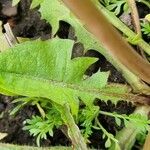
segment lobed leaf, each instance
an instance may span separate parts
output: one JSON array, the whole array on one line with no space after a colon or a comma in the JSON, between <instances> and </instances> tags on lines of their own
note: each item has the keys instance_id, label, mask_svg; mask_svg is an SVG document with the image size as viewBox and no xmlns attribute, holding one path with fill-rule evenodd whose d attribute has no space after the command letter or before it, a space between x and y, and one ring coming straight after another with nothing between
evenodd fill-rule
<instances>
[{"instance_id":1,"label":"lobed leaf","mask_svg":"<svg viewBox=\"0 0 150 150\"><path fill-rule=\"evenodd\" d=\"M97 60L96 58L82 57L76 58L71 60L71 54L73 45L73 41L69 40L55 39L52 40L44 41L39 40L26 42L15 46L11 50L4 52L0 54L0 90L3 89L10 95L10 93L31 97L40 97L47 98L58 104L63 105L67 102L70 106L73 114L77 116L79 104L79 98L84 101L85 104L89 106L93 104L94 99L97 98L104 100L108 100L110 99L115 101L122 99L137 99L137 97L133 95L126 93L126 90L117 90L112 92L111 88L105 85L107 84L108 72L103 73L99 72L90 78L84 79L84 73L89 66Z\"/></svg>"},{"instance_id":2,"label":"lobed leaf","mask_svg":"<svg viewBox=\"0 0 150 150\"><path fill-rule=\"evenodd\" d=\"M20 95L32 97L41 97L48 98L59 104L63 105L68 102L70 105L75 115L78 111L78 94L82 96L84 95L81 87L81 94L80 93L80 85L76 84L81 81L82 81L84 73L89 65L93 63L98 59L94 58L77 58L71 61L71 54L73 43L71 40L67 40L53 39L54 40L42 41L39 40L31 42L27 42L16 46L9 51L1 53L0 58L0 71L1 69L0 78L0 89L5 89L8 93L14 93Z\"/></svg>"}]
</instances>

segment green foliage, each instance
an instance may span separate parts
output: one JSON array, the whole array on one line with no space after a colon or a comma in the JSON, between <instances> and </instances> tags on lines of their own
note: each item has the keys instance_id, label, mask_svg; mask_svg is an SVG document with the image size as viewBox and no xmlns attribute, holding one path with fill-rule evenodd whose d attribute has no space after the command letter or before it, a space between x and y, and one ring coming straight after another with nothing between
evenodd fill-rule
<instances>
[{"instance_id":1,"label":"green foliage","mask_svg":"<svg viewBox=\"0 0 150 150\"><path fill-rule=\"evenodd\" d=\"M17 95L21 95L31 97L41 97L50 99L54 102L63 106L66 102L70 105L73 115L77 115L78 112L79 102L78 98L79 96L86 105L92 105L94 98L98 98L104 100L112 99L115 103L117 100L124 99L133 98L134 100L134 95L127 94L128 90L125 86L113 92L112 94L111 89L116 88L113 86L107 86L107 80L109 73L107 72L104 73L98 72L91 77L84 79L83 77L84 73L89 66L97 60L96 58L82 57L76 58L71 61L71 54L73 45L73 41L69 40L54 39L52 40L44 41L36 40L38 41L27 42L17 45L9 51L0 54L0 88L6 90L5 92L1 90L1 93L8 94L7 91L12 93Z\"/></svg>"},{"instance_id":2,"label":"green foliage","mask_svg":"<svg viewBox=\"0 0 150 150\"><path fill-rule=\"evenodd\" d=\"M141 29L144 34L148 36L150 36L150 23L148 22L143 22L145 23L141 23L141 25L142 29Z\"/></svg>"},{"instance_id":3,"label":"green foliage","mask_svg":"<svg viewBox=\"0 0 150 150\"><path fill-rule=\"evenodd\" d=\"M25 127L22 129L27 130L29 130L30 134L30 135L37 136L37 145L40 146L40 140L43 139L47 139L47 134L50 134L48 135L53 136L53 129L56 128L57 128L62 125L63 122L62 121L61 116L58 111L57 111L53 109L52 109L47 113L45 118L43 118L39 116L34 116L30 119L28 119L23 123L25 123Z\"/></svg>"},{"instance_id":4,"label":"green foliage","mask_svg":"<svg viewBox=\"0 0 150 150\"><path fill-rule=\"evenodd\" d=\"M115 139L114 135L113 135L106 130L100 123L98 119L96 117L96 126L94 126L94 129L101 130L102 130L103 134L102 138L107 140L105 142L105 147L108 148L110 148L111 147L113 142L115 143L115 147L118 147L118 141L119 140Z\"/></svg>"},{"instance_id":5,"label":"green foliage","mask_svg":"<svg viewBox=\"0 0 150 150\"><path fill-rule=\"evenodd\" d=\"M129 122L135 125L133 126L136 126L137 128L138 129L142 132L146 132L144 131L148 130L150 122L150 120L148 120L148 117L144 115L138 114L132 114L128 116L129 115L123 114L112 113L108 112L100 111L99 113L104 115L108 115L109 116L114 117L117 124L118 125L120 126L121 122L117 120L119 119L123 120L126 127Z\"/></svg>"},{"instance_id":6,"label":"green foliage","mask_svg":"<svg viewBox=\"0 0 150 150\"><path fill-rule=\"evenodd\" d=\"M138 114L132 114L128 116L130 117L129 118L130 122L136 126L138 131L140 132L138 133L142 132L140 133L146 133L147 129L148 131L149 129L150 120L148 120L148 117L144 115Z\"/></svg>"},{"instance_id":7,"label":"green foliage","mask_svg":"<svg viewBox=\"0 0 150 150\"><path fill-rule=\"evenodd\" d=\"M73 92L72 94L72 90L75 91L74 86L69 84L77 82L81 80L84 73L87 68L88 64L94 63L96 59L92 58L86 58L80 59L82 58L71 60L71 53L73 42L69 40L63 40L56 39L44 42L39 40L38 41L28 42L21 45L18 45L11 50L4 53L0 55L1 81L0 87L5 90L10 91L19 95L34 97L43 97L48 98L53 100L59 104L63 104L67 101L73 106L72 111L77 115L78 107L78 102L77 98ZM82 63L81 70L83 70L76 75L76 71ZM13 81L13 85L11 84Z\"/></svg>"},{"instance_id":8,"label":"green foliage","mask_svg":"<svg viewBox=\"0 0 150 150\"><path fill-rule=\"evenodd\" d=\"M73 45L73 41L69 40L53 39L52 40L44 41L39 40L27 42L17 45L10 50L0 54L0 88L3 89L1 93L17 95L28 96L28 97L16 99L13 103L18 103L17 107L10 114L15 114L19 109L28 104L36 105L37 103L41 103L41 108L45 109L46 118L40 117L34 117L27 121L27 126L23 129L28 129L30 133L37 137L37 142L39 146L39 140L46 137L46 133L51 131L56 126L57 128L57 119L52 126L51 121L52 119L47 116L47 112L51 111L46 107L56 104L63 106L68 103L71 108L73 114L78 122L82 122L82 125L84 129L83 134L87 138L91 135L93 126L92 123L93 119L97 116L98 108L93 106L93 102L95 98L99 98L103 100L107 100L110 99L114 100L114 104L117 100L126 99L129 95L129 98L134 98L134 95L128 94L130 90L126 86L118 85L107 85L107 81L109 72L98 72L90 77L84 77L84 73L88 67L90 65L98 59L94 58L84 57L76 58L71 60L71 54ZM78 97L80 98L89 110L81 110L81 116L82 120L78 119L78 115L79 101ZM107 132L107 136L112 138ZM108 146L109 142L107 141L106 145ZM63 122L67 122L64 119ZM58 112L55 110L56 114Z\"/></svg>"},{"instance_id":9,"label":"green foliage","mask_svg":"<svg viewBox=\"0 0 150 150\"><path fill-rule=\"evenodd\" d=\"M92 129L101 130L103 131L103 136L102 136L105 141L105 146L106 148L111 147L112 143L114 143L116 148L117 146L118 148L118 140L116 140L114 136L108 132L104 128L100 123L98 119L99 114L100 115L104 115L112 117L114 117L115 121L118 126L120 126L122 121L123 121L126 128L128 125L129 124L133 124L134 127L136 127L136 131L145 138L146 132L149 128L150 120L148 120L147 116L146 116L139 114L133 114L129 115L123 114L118 114L114 112L111 113L111 112L100 111L99 108L100 107L94 106L90 108L87 107L83 109L80 110L79 121L80 122L82 127L83 127L82 132L86 140L88 140L89 137L92 133ZM140 142L144 141L143 140L143 138L141 138L137 137Z\"/></svg>"},{"instance_id":10,"label":"green foliage","mask_svg":"<svg viewBox=\"0 0 150 150\"><path fill-rule=\"evenodd\" d=\"M101 47L98 41L84 28L83 24L80 23L79 20L77 20L67 7L65 7L61 0L44 0L43 4L42 2L41 5L41 6L39 10L41 14L42 19L45 19L51 24L52 28L52 35L55 35L59 28L59 23L60 21L64 21L68 23L75 29L75 33L77 37L77 42L80 42L84 44L85 50L92 49L93 49L97 50L102 51Z\"/></svg>"},{"instance_id":11,"label":"green foliage","mask_svg":"<svg viewBox=\"0 0 150 150\"><path fill-rule=\"evenodd\" d=\"M142 132L138 134L136 138L136 139L141 146L144 145L146 138L147 132Z\"/></svg>"},{"instance_id":12,"label":"green foliage","mask_svg":"<svg viewBox=\"0 0 150 150\"><path fill-rule=\"evenodd\" d=\"M116 140L114 136L104 129L104 128L100 123L98 119L98 116L102 114L105 115L112 117L114 117L117 124L119 127L121 124L121 119L124 123L125 127L127 127L129 123L132 123L136 128L137 131L138 129L138 133L143 136L144 138L147 130L148 130L150 122L147 117L139 114L132 114L128 116L124 114L120 114L101 111L100 111L98 106L94 106L94 105L90 107L86 107L82 109L80 109L78 118L76 118L77 122L79 122L82 128L81 132L86 140L87 142L88 140L88 139L93 132L92 133L92 129L98 130L102 130L103 132L103 136L102 136L105 141L105 146L106 148L111 147L112 143L115 143L115 147L118 147L118 140ZM26 126L23 128L30 131L30 134L34 135L32 136L37 136L37 143L39 146L40 140L40 139L44 138L48 134L52 135L54 127L58 128L60 125L64 124L64 123L61 118L59 111L53 107L48 107L48 108L46 112L48 112L45 118L39 117L33 117L33 118L26 121ZM141 143L143 139L138 136L137 138ZM45 108L45 106L47 105L43 105L44 110ZM38 122L42 122L43 123L38 123ZM39 128L38 126L39 124Z\"/></svg>"},{"instance_id":13,"label":"green foliage","mask_svg":"<svg viewBox=\"0 0 150 150\"><path fill-rule=\"evenodd\" d=\"M16 99L11 103L15 103L14 104L16 103L16 106L10 113L10 115L15 115L19 110L25 106L25 105L30 104L31 101L33 101L33 99L36 100L35 98L30 98L26 97L24 98L20 98Z\"/></svg>"},{"instance_id":14,"label":"green foliage","mask_svg":"<svg viewBox=\"0 0 150 150\"><path fill-rule=\"evenodd\" d=\"M32 8L34 8L41 4L44 0L32 0L31 7Z\"/></svg>"},{"instance_id":15,"label":"green foliage","mask_svg":"<svg viewBox=\"0 0 150 150\"><path fill-rule=\"evenodd\" d=\"M135 35L137 36L131 37L129 37L128 36L127 41L133 45L137 45L137 43L141 41L141 40L140 36L141 38L140 34Z\"/></svg>"},{"instance_id":16,"label":"green foliage","mask_svg":"<svg viewBox=\"0 0 150 150\"><path fill-rule=\"evenodd\" d=\"M99 108L93 104L95 97L106 101L110 99L115 103L119 100L133 100L139 98L129 93L130 91L126 86L118 85L108 85L107 83L109 72L98 72L90 77L84 77L84 73L89 66L97 60L96 58L83 57L79 58L71 59L71 53L74 42L70 40L52 39L53 40L44 41L38 40L30 42L26 42L16 46L9 51L0 54L0 92L9 95L20 95L27 96L27 98L22 98L15 101L16 102L22 102L12 112L13 115L21 108L27 104L31 103L34 104L41 103L41 96L42 98L43 104L41 104L42 109L45 110L46 117L34 116L26 121L25 130L29 130L32 135L37 137L37 144L39 145L41 139L46 139L48 132L52 137L54 128L67 123L67 117L61 117L67 115L67 114L60 115L59 111L53 108L54 105L60 105L62 108L65 104L69 104L72 114L77 122L80 122L83 128L83 134L86 139L92 134L92 129L103 130L103 138L106 139L105 148L111 147L112 141L118 146L118 142L113 135L107 132L100 123L97 118L99 114L103 114L114 117L117 124L120 125L123 119L126 127L129 121L138 126L139 130L144 132L148 127L149 121L145 118L138 115L132 115L128 116L124 115L119 115L115 113L111 113L99 111ZM67 22L74 27L77 38L77 41L83 43L86 50L91 49L95 49L99 51L103 51L97 41L84 27L63 4L61 0L32 0L31 9L41 4L40 10L42 18L47 20L52 25L52 35L55 35L59 28L59 22L62 20ZM106 3L109 10L115 10L115 15L119 14L122 5L125 11L127 7L125 0L115 1L117 0L107 1L103 1ZM85 108L79 110L80 99L85 104ZM53 110L49 110L47 107L49 103ZM17 5L18 1L12 1Z\"/></svg>"},{"instance_id":17,"label":"green foliage","mask_svg":"<svg viewBox=\"0 0 150 150\"><path fill-rule=\"evenodd\" d=\"M107 147L111 147L113 141L113 144L114 142L116 147L118 146L118 142L114 137L112 134L108 133L100 123L98 119L99 114L100 115L106 115L112 117L114 117L117 125L120 126L121 124L121 120L124 121L125 126L126 126L130 123L129 122L133 124L139 131L140 134L145 135L144 133L148 130L148 125L150 122L146 119L148 118L139 114L132 114L128 116L124 114L120 114L101 111L100 111L98 106L94 106L94 104L89 106L91 107L80 108L79 114L76 118L76 122L79 122L82 128L81 132L86 140L87 141L90 136L93 132L92 133L92 129L101 130L103 131L103 139L106 140L105 146ZM23 105L26 101L29 105L29 101L32 104L41 103L41 107L45 110L46 116L47 117L33 117L33 118L26 121L26 125L23 129L29 130L30 134L34 136L37 136L37 144L39 145L41 139L51 132L52 134L53 132L54 127L59 128L59 122L63 122L60 125L64 123L61 117L59 112L60 111L60 106L58 111L56 108L51 105L50 101L45 99L29 98L21 98L23 99L18 99L13 102L23 102ZM53 119L53 124L51 127L51 122ZM39 125L38 122L43 122ZM19 104L18 104L18 106L23 106ZM51 129L50 131L47 129ZM54 117L55 119L52 118Z\"/></svg>"},{"instance_id":18,"label":"green foliage","mask_svg":"<svg viewBox=\"0 0 150 150\"><path fill-rule=\"evenodd\" d=\"M108 10L113 11L115 15L116 15L120 14L121 10L122 6L123 7L123 11L126 12L130 9L129 8L126 0L103 0L101 1Z\"/></svg>"},{"instance_id":19,"label":"green foliage","mask_svg":"<svg viewBox=\"0 0 150 150\"><path fill-rule=\"evenodd\" d=\"M29 7L34 8L41 4L44 0L32 0L31 6ZM13 6L17 5L20 1L21 0L13 0L12 3Z\"/></svg>"},{"instance_id":20,"label":"green foliage","mask_svg":"<svg viewBox=\"0 0 150 150\"><path fill-rule=\"evenodd\" d=\"M59 27L59 21L64 19L71 18L70 13L70 12L63 4L60 0L45 0L43 1L45 2L41 3L41 7L39 11L41 12L42 19L45 19L51 24L52 28L52 33L53 35L58 31Z\"/></svg>"},{"instance_id":21,"label":"green foliage","mask_svg":"<svg viewBox=\"0 0 150 150\"><path fill-rule=\"evenodd\" d=\"M93 125L94 127L93 123L93 119L94 121L97 116L99 112L99 107L95 106L90 107L92 108L87 107L83 109L80 110L79 118L78 120L81 124L82 128L83 126L82 133L83 135L86 140L88 140L89 136L93 133L92 131Z\"/></svg>"},{"instance_id":22,"label":"green foliage","mask_svg":"<svg viewBox=\"0 0 150 150\"><path fill-rule=\"evenodd\" d=\"M31 105L33 106L38 104L41 103L42 107L46 108L45 107L45 102L47 105L47 103L46 99L34 97L21 97L23 98L18 98L12 101L12 103L16 105L12 111L11 110L10 115L16 115L17 112L25 106L30 104ZM50 108L50 107L51 106L47 107Z\"/></svg>"},{"instance_id":23,"label":"green foliage","mask_svg":"<svg viewBox=\"0 0 150 150\"><path fill-rule=\"evenodd\" d=\"M130 12L129 7L127 1L128 0L101 0L100 2L110 11L112 11L115 15L119 15L119 14L124 12L129 13ZM136 1L144 4L148 7L150 8L150 2L149 2L146 0L136 0Z\"/></svg>"},{"instance_id":24,"label":"green foliage","mask_svg":"<svg viewBox=\"0 0 150 150\"><path fill-rule=\"evenodd\" d=\"M116 140L114 136L108 132L104 128L100 123L98 119L99 114L100 115L104 115L112 117L114 117L115 121L118 126L120 126L122 121L124 122L124 126L126 127L130 124L131 124L136 128L136 132L143 136L140 139L139 135L138 137L137 137L140 142L143 142L143 137L145 137L147 129L148 131L149 129L149 127L150 121L147 116L139 114L133 114L129 115L123 114L118 114L114 112L111 113L111 112L100 111L99 108L100 107L94 106L90 108L87 107L81 110L81 116L79 118L79 122L83 122L82 123L81 125L85 128L81 129L84 131L82 131L85 138L88 139L91 134L92 134L92 130L93 128L97 130L102 130L103 132L103 139L105 139L105 146L106 148L111 147L112 143L115 144L115 147L118 147L118 140Z\"/></svg>"}]
</instances>

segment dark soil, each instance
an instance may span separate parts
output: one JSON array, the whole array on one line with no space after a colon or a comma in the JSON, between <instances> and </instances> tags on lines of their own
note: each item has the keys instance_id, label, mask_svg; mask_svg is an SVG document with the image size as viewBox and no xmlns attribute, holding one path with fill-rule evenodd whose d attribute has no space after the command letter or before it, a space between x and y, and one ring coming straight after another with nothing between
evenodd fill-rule
<instances>
[{"instance_id":1,"label":"dark soil","mask_svg":"<svg viewBox=\"0 0 150 150\"><path fill-rule=\"evenodd\" d=\"M51 26L45 21L40 19L40 14L37 9L29 10L29 5L30 7L31 0L21 0L18 6L12 9L12 14L8 13L11 8L10 4L10 0L0 0L0 20L2 20L4 25L7 21L10 23L13 30L14 36L26 37L35 39L40 37L44 40L51 37ZM38 114L37 109L33 106L26 106L14 117L9 115L10 110L15 106L11 102L14 98L1 95L0 98L0 116L1 114L0 123L0 132L8 133L8 136L2 140L2 142L18 144L25 145L35 145L35 138L30 136L28 132L22 130L23 125L23 121L28 118L31 118L32 115ZM121 83L125 83L124 79L118 71L99 53L93 50L91 50L85 54L83 54L83 47L81 43L74 44L72 58L77 57L84 56L82 55L89 56L93 56L101 59L93 65L87 70L86 74L91 75L99 69L103 71L112 71L108 81L112 82ZM132 104L126 102L120 101L116 106L109 101L106 103L99 100L97 103L101 108L101 110L111 112L115 111L121 113L129 114L133 112L135 108ZM50 137L42 142L42 146L61 145L69 145L70 143L68 139L65 136L59 129L54 132L54 138ZM100 121L107 131L111 133L115 134L116 131L121 129L123 127L123 123L121 127L117 126L113 118L106 116L102 115L98 117ZM102 135L100 131L98 132L93 130L93 134L90 138L91 144L89 145L98 149L100 147L104 149L104 140L102 139ZM57 34L60 38L74 38L70 31L70 25L64 22L60 22L60 28ZM140 13L140 15L146 15L150 10L145 9L145 6L138 5ZM143 8L144 6L144 12Z\"/></svg>"}]
</instances>

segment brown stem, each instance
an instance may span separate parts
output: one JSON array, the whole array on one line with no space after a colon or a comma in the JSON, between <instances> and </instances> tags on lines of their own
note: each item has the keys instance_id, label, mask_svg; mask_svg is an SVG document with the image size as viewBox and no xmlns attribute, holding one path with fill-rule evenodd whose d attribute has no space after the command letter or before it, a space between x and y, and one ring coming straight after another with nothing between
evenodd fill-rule
<instances>
[{"instance_id":1,"label":"brown stem","mask_svg":"<svg viewBox=\"0 0 150 150\"><path fill-rule=\"evenodd\" d=\"M141 30L140 26L139 17L137 9L135 0L127 0L128 3L131 11L131 14L132 18L136 33L140 35L141 37Z\"/></svg>"},{"instance_id":2,"label":"brown stem","mask_svg":"<svg viewBox=\"0 0 150 150\"><path fill-rule=\"evenodd\" d=\"M121 36L108 21L92 2L91 0L63 0L64 3L74 12L77 17L79 17L89 32L91 32L98 39L100 43L102 43L105 48L109 50L111 54L115 57L124 65L130 70L146 82L150 84L150 64L144 60L141 56L136 53L132 48Z\"/></svg>"},{"instance_id":3,"label":"brown stem","mask_svg":"<svg viewBox=\"0 0 150 150\"><path fill-rule=\"evenodd\" d=\"M141 39L142 37L142 36L140 24L138 10L137 9L135 0L127 0L129 6L131 11L132 20L134 27L134 28L136 32L140 37ZM139 49L142 56L145 60L147 60L145 55L143 49L139 47L136 47Z\"/></svg>"}]
</instances>

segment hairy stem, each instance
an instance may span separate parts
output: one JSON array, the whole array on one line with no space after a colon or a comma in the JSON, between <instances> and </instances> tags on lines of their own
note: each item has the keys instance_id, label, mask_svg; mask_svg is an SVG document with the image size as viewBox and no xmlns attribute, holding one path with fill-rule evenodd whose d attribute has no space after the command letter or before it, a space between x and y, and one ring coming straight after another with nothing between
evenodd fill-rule
<instances>
[{"instance_id":1,"label":"hairy stem","mask_svg":"<svg viewBox=\"0 0 150 150\"><path fill-rule=\"evenodd\" d=\"M68 135L70 138L72 142L73 146L75 150L87 150L87 147L83 137L81 134L79 129L77 125L76 125L72 115L71 116L70 110L68 105L64 105L64 108L61 109L62 113L62 117L64 121L68 128Z\"/></svg>"},{"instance_id":2,"label":"hairy stem","mask_svg":"<svg viewBox=\"0 0 150 150\"><path fill-rule=\"evenodd\" d=\"M139 19L139 15L137 9L135 0L127 0L129 6L131 11L132 20L135 28L136 33L140 35L141 38L141 31Z\"/></svg>"}]
</instances>

